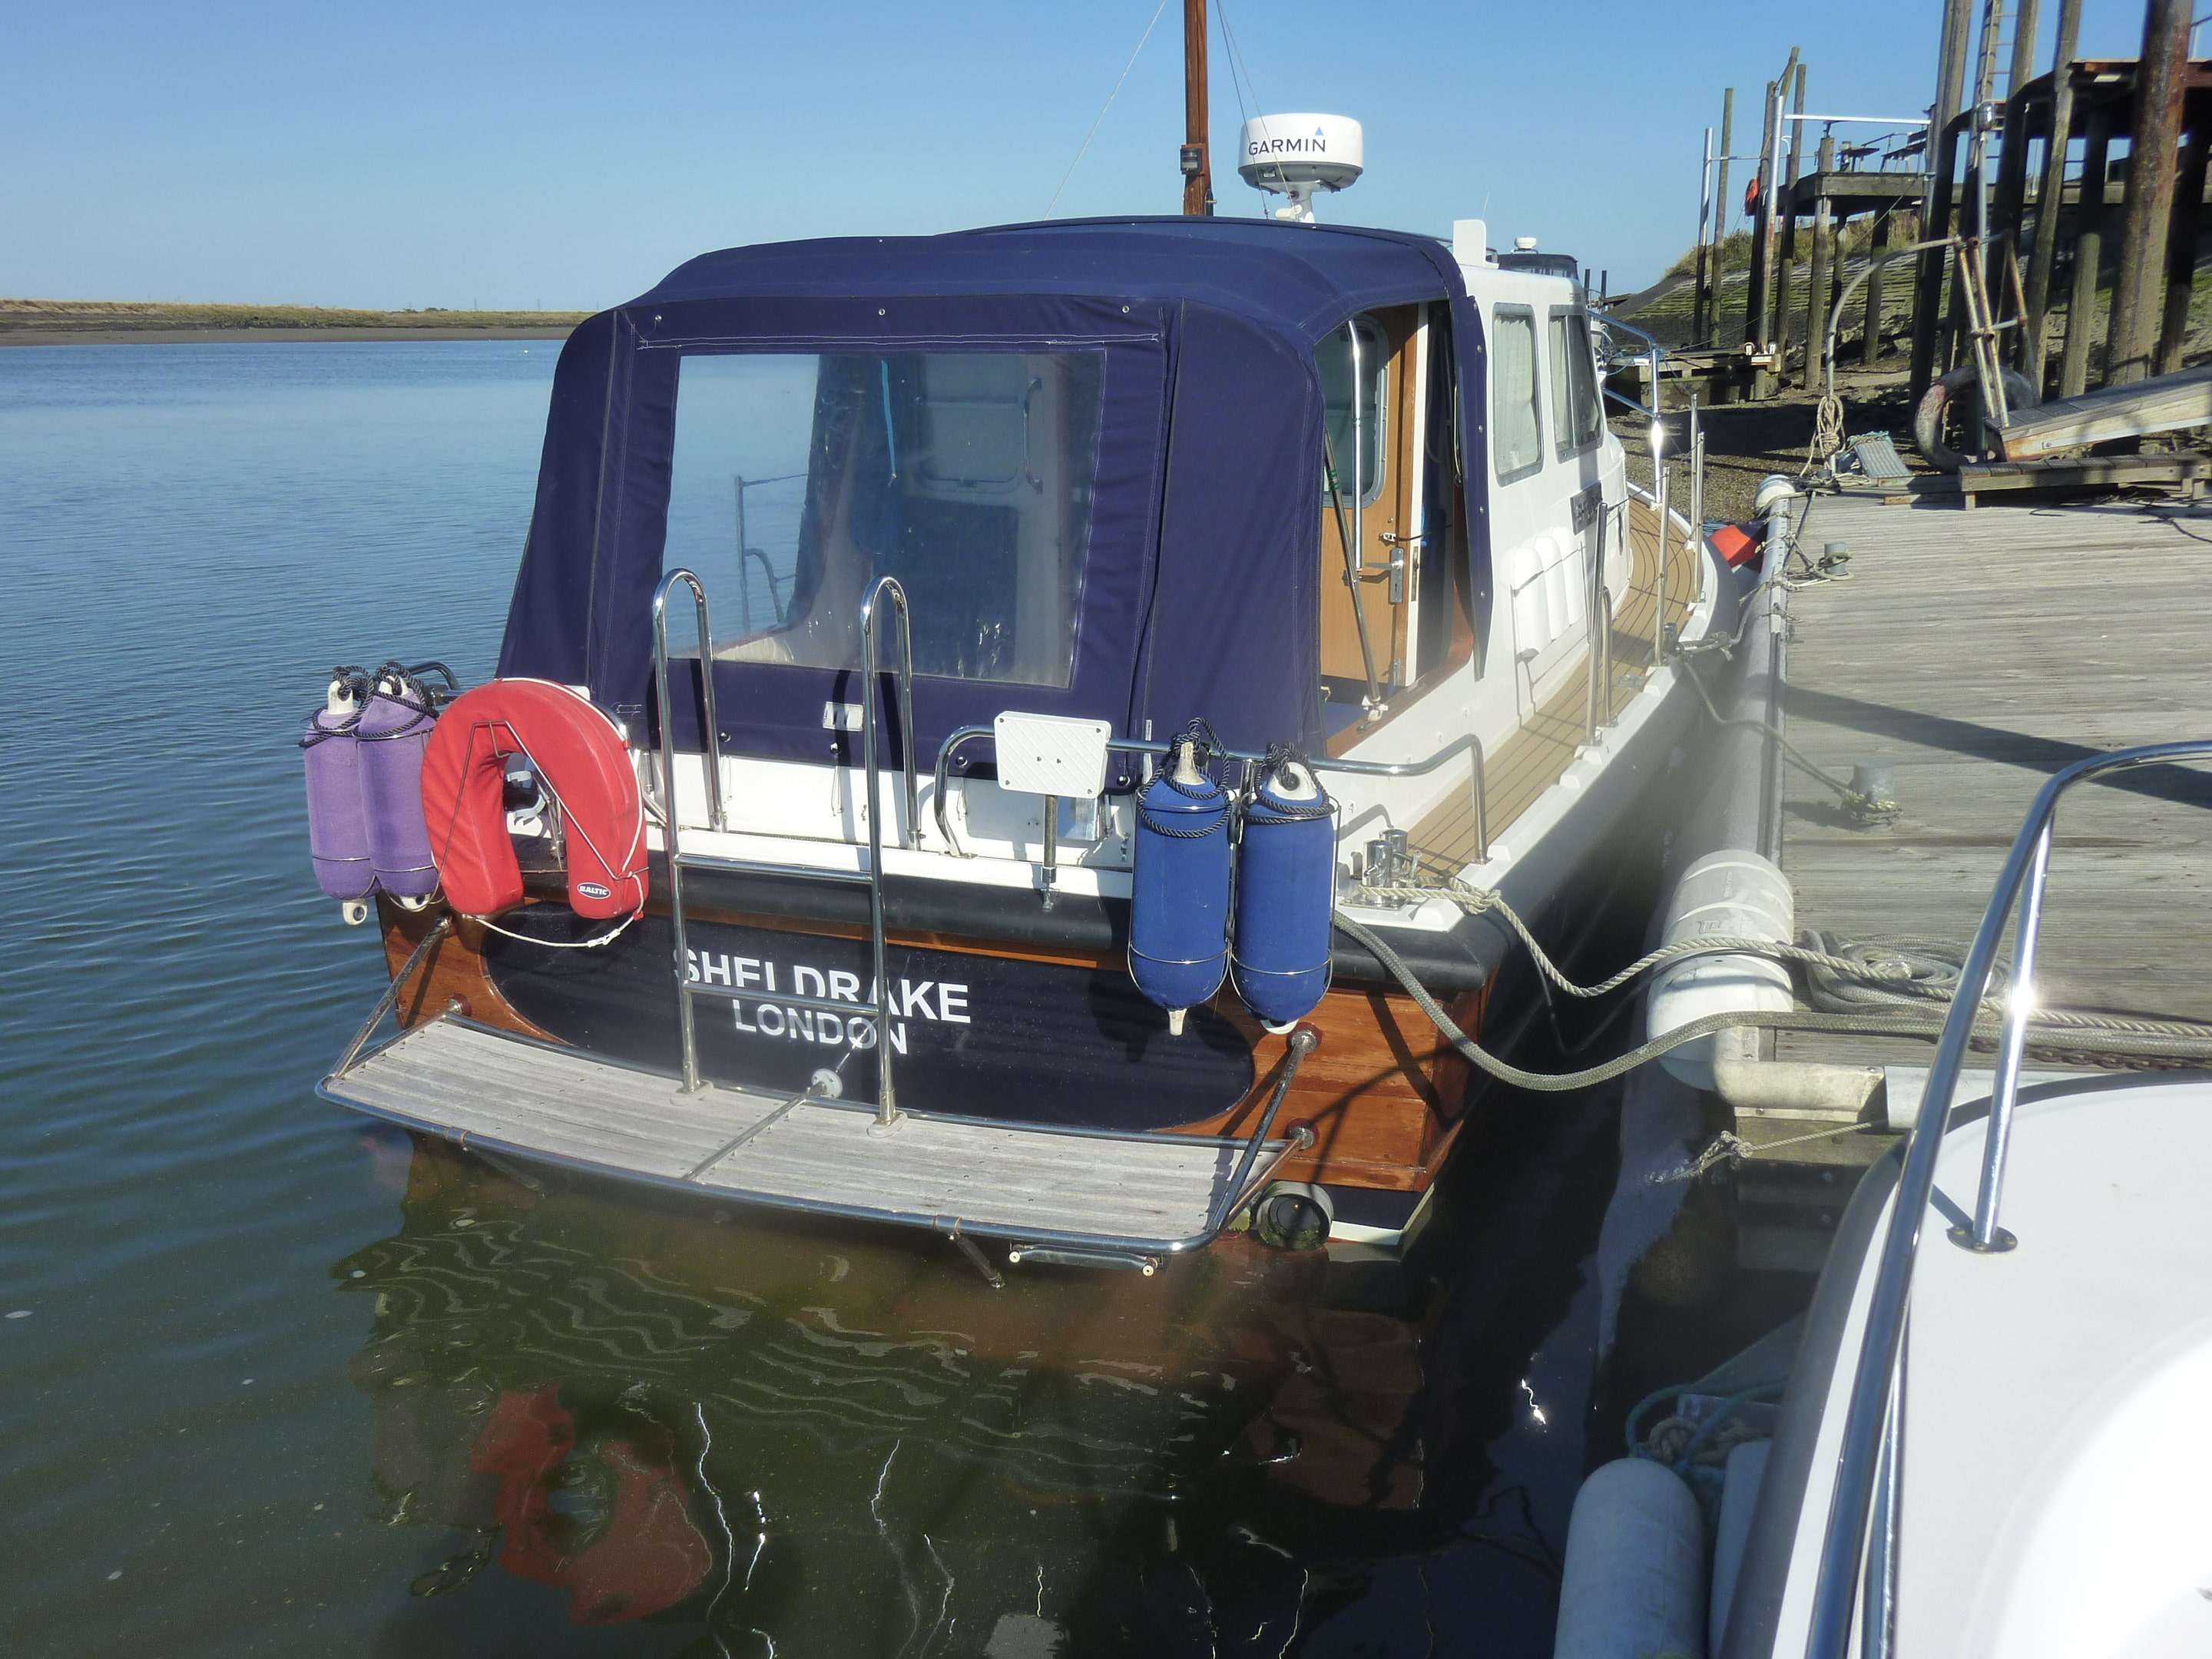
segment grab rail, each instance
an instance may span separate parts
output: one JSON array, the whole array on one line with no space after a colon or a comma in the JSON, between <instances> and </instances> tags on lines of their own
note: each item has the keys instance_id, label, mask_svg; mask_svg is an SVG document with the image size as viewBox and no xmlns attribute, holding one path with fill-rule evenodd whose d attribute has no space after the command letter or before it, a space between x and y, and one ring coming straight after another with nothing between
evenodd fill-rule
<instances>
[{"instance_id":1,"label":"grab rail","mask_svg":"<svg viewBox=\"0 0 2212 1659\"><path fill-rule=\"evenodd\" d=\"M676 814L672 769L672 708L666 684L667 640L666 604L670 594L679 581L691 588L699 642L704 746L710 827L719 832L724 828L720 741L714 682L708 601L700 578L686 568L670 571L656 591L653 604L658 702L661 728L663 805L672 832Z\"/></svg>"},{"instance_id":2,"label":"grab rail","mask_svg":"<svg viewBox=\"0 0 2212 1659\"><path fill-rule=\"evenodd\" d=\"M1309 762L1314 771L1395 778L1426 775L1463 752L1473 756L1470 781L1476 840L1474 863L1486 861L1489 856L1484 749L1479 737L1470 732L1419 762L1359 761L1333 757ZM994 735L993 726L972 725L954 729L940 747L935 768L933 807L938 827L950 848L959 857L975 856L960 847L951 828L947 809L951 763L955 752L969 741ZM1164 740L1109 738L1105 744L1108 751L1165 758L1175 746ZM1222 758L1252 769L1265 763L1265 755L1224 747L1217 751Z\"/></svg>"},{"instance_id":3,"label":"grab rail","mask_svg":"<svg viewBox=\"0 0 2212 1659\"><path fill-rule=\"evenodd\" d=\"M749 633L753 627L749 572L756 561L762 568L766 583L774 621L780 627L786 620L784 599L780 583L787 579L780 578L764 550L757 547L744 548L739 567L740 584L740 600L744 614L744 626Z\"/></svg>"},{"instance_id":4,"label":"grab rail","mask_svg":"<svg viewBox=\"0 0 2212 1659\"><path fill-rule=\"evenodd\" d=\"M1594 611L1586 709L1586 743L1595 743L1601 729L1613 723L1612 617L1609 588L1601 583L1597 586Z\"/></svg>"},{"instance_id":5,"label":"grab rail","mask_svg":"<svg viewBox=\"0 0 2212 1659\"><path fill-rule=\"evenodd\" d=\"M684 869L725 870L745 867L743 861L683 852L675 777L675 754L666 620L667 600L679 582L691 588L697 628L710 826L718 833L725 829L708 606L703 586L695 574L680 567L665 575L653 598L655 691L659 722L659 765L667 856L672 945L684 1090L693 1093L703 1086L697 1058L693 1000L701 995L728 1000L733 990L695 981L690 974L683 884ZM878 726L878 601L888 598L897 616L900 656L896 672L905 758L906 824L916 821L910 626L906 596L896 578L879 578L861 611L865 686L862 718L869 858L866 872L780 864L775 872L785 878L868 885L874 991L873 1020L878 1078L878 1122L886 1128L898 1121L893 1080L892 995L887 969L880 824L880 771ZM846 1004L796 994L775 996L774 1000L836 1014Z\"/></svg>"},{"instance_id":6,"label":"grab rail","mask_svg":"<svg viewBox=\"0 0 2212 1659\"><path fill-rule=\"evenodd\" d=\"M907 817L901 832L901 846L917 826L917 800L912 692L913 669L909 608L902 586L896 578L887 574L878 578L861 611L864 659L863 714L864 760L866 792L872 963L878 1008L878 1126L887 1127L896 1122L890 1022L890 981L887 971L882 853L878 702L878 656L877 626L879 600L889 599L896 614L900 655L897 673Z\"/></svg>"},{"instance_id":7,"label":"grab rail","mask_svg":"<svg viewBox=\"0 0 2212 1659\"><path fill-rule=\"evenodd\" d=\"M2030 994L2057 801L2074 785L2104 772L2145 765L2212 758L2212 738L2145 745L2091 756L2054 774L2037 795L2014 842L1964 963L1910 1136L1874 1279L1835 1467L1837 1474L1820 1553L1806 1650L1808 1659L1846 1659L1851 1650L1855 1606L1863 1589L1865 1629L1860 1651L1872 1659L1890 1649L1887 1617L1893 1583L1903 1448L1896 1432L1902 1413L1905 1343L1913 1267L1960 1073L2008 922L2019 908L2013 989L2001 1042L1972 1223L1949 1230L1951 1241L1977 1253L2002 1253L2014 1242L1998 1224L1999 1204L2032 1005Z\"/></svg>"},{"instance_id":8,"label":"grab rail","mask_svg":"<svg viewBox=\"0 0 2212 1659\"><path fill-rule=\"evenodd\" d=\"M702 1087L697 1060L682 891L683 864L675 775L672 705L668 677L667 600L679 581L692 590L697 632L710 825L718 831L722 829L719 731L715 716L712 647L708 603L702 583L691 571L680 568L668 573L656 590L653 605L656 703L659 724L659 771L669 874L673 968L676 980L683 1085L688 1093Z\"/></svg>"},{"instance_id":9,"label":"grab rail","mask_svg":"<svg viewBox=\"0 0 2212 1659\"><path fill-rule=\"evenodd\" d=\"M1664 349L1656 337L1630 323L1608 314L1601 319L1601 326L1608 331L1618 329L1644 342L1648 349L1642 361L1649 371L1650 404L1647 406L1606 386L1604 395L1646 416L1646 435L1654 469L1654 496L1659 520L1663 569L1666 538L1668 532L1667 476L1664 453L1663 380Z\"/></svg>"}]
</instances>

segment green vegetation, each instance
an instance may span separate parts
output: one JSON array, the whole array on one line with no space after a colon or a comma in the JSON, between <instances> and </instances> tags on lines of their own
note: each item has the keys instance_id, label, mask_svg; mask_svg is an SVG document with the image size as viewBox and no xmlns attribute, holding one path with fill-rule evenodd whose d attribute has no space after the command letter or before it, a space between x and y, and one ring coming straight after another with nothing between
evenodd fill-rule
<instances>
[{"instance_id":1,"label":"green vegetation","mask_svg":"<svg viewBox=\"0 0 2212 1659\"><path fill-rule=\"evenodd\" d=\"M477 311L440 308L393 311L270 305L192 304L0 299L0 332L156 332L185 331L324 330L566 330L582 321L587 313L574 312Z\"/></svg>"},{"instance_id":2,"label":"green vegetation","mask_svg":"<svg viewBox=\"0 0 2212 1659\"><path fill-rule=\"evenodd\" d=\"M1751 228L1745 225L1728 233L1717 245L1717 270L1722 272L1747 271L1751 264L1753 239ZM1846 259L1866 252L1871 245L1873 232L1872 216L1863 216L1845 223L1837 242ZM1892 247L1907 245L1918 236L1918 213L1907 209L1893 214L1888 242ZM1668 269L1667 275L1693 275L1698 252L1694 246L1684 252ZM1796 245L1800 259L1809 257L1811 225L1807 220L1800 223Z\"/></svg>"}]
</instances>

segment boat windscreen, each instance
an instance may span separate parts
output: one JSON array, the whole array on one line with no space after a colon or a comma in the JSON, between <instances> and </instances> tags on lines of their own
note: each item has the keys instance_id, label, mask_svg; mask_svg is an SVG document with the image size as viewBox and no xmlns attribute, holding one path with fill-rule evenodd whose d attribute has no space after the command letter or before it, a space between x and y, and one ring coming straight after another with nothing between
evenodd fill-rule
<instances>
[{"instance_id":1,"label":"boat windscreen","mask_svg":"<svg viewBox=\"0 0 2212 1659\"><path fill-rule=\"evenodd\" d=\"M714 655L720 660L848 670L861 663L860 605L879 576L897 576L908 595L916 675L1060 688L1071 684L1085 559L1090 538L1102 400L1102 356L1095 351L969 350L818 354L769 351L686 353L679 370L665 562L694 568L707 584L717 621Z\"/></svg>"}]
</instances>

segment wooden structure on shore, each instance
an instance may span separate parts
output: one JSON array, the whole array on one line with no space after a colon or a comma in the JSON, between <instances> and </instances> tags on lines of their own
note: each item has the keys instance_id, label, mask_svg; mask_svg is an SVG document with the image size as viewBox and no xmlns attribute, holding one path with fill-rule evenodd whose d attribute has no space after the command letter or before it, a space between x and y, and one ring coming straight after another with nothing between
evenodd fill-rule
<instances>
[{"instance_id":1,"label":"wooden structure on shore","mask_svg":"<svg viewBox=\"0 0 2212 1659\"><path fill-rule=\"evenodd\" d=\"M1983 271L2002 328L2002 357L2037 389L2064 397L2172 373L2183 366L2212 137L2212 63L2189 59L2191 10L2178 0L2146 0L2142 56L2130 60L2079 58L2081 0L2059 0L2049 67L2036 72L2041 0L1946 0L1934 102L1923 115L1887 120L1891 130L1875 141L1842 142L1838 133L1884 124L1872 118L1805 113L1807 68L1794 48L1780 77L1765 84L1757 152L1734 155L1735 88L1725 93L1717 151L1707 128L1691 335L1695 374L1720 394L1769 395L1785 381L1817 382L1825 323L1844 283L1842 234L1855 216L1873 220L1864 253L1877 259L1906 222L1923 240L1957 237ZM1912 270L1911 393L1916 398L1963 357L1968 330L1957 256L1940 246L1920 252ZM1742 207L1753 242L1743 306L1723 319L1718 252L1729 230L1729 167L1747 161L1757 169ZM1859 362L1870 364L1880 354L1884 280L1878 268L1865 285ZM2094 372L2100 281L2112 270L2110 343L2100 373ZM2063 345L2048 349L2047 320L2064 311Z\"/></svg>"}]
</instances>

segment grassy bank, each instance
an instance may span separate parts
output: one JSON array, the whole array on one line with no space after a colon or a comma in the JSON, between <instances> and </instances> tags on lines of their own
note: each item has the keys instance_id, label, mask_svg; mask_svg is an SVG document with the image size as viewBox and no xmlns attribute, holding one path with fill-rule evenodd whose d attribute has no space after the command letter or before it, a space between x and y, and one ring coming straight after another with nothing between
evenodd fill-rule
<instances>
[{"instance_id":1,"label":"grassy bank","mask_svg":"<svg viewBox=\"0 0 2212 1659\"><path fill-rule=\"evenodd\" d=\"M398 335L526 331L551 335L567 333L588 313L574 312L449 310L437 307L395 311L295 306L99 301L0 298L0 341L12 336L40 337L234 334L279 331L290 335L329 331L359 337L386 331Z\"/></svg>"}]
</instances>

